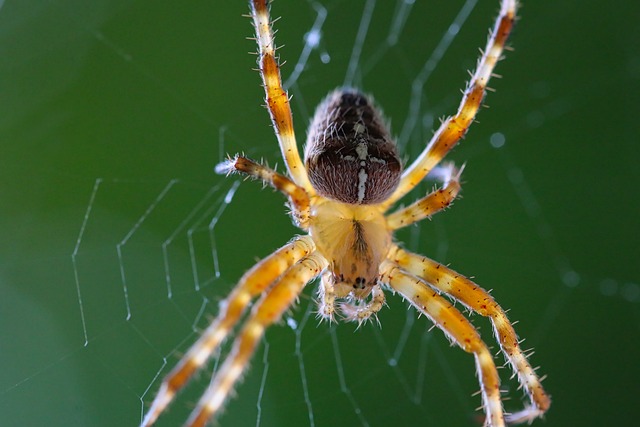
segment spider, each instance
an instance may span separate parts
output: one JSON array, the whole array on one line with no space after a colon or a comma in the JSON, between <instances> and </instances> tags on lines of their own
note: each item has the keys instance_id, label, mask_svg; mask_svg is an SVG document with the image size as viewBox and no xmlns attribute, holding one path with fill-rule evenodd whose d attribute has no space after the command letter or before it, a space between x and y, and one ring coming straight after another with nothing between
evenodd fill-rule
<instances>
[{"instance_id":1,"label":"spider","mask_svg":"<svg viewBox=\"0 0 640 427\"><path fill-rule=\"evenodd\" d=\"M504 311L487 292L468 278L429 258L407 251L394 242L393 235L396 230L431 216L447 207L460 191L460 169L451 164L437 166L468 130L480 106L494 68L500 58L515 20L516 0L502 0L500 12L456 113L444 120L422 153L404 170L394 142L372 99L355 89L342 88L330 93L317 109L309 127L303 162L297 147L288 95L282 85L267 0L250 0L251 16L256 32L259 69L266 95L266 102L288 173L283 175L257 162L238 155L217 166L218 174L242 173L258 179L280 191L287 197L294 223L305 232L262 260L246 273L220 306L218 315L162 382L159 391L140 426L151 426L176 394L230 334L251 304L256 299L226 358L187 421L187 426L203 426L222 409L225 400L246 368L267 328L279 319L295 302L307 284L319 276L318 315L332 321L337 312L347 321L363 322L375 316L385 303L384 288L399 294L443 331L451 341L474 356L487 426L498 427L532 420L544 414L550 406L550 400L519 344L518 338ZM499 376L492 355L476 329L451 301L490 319L501 350L528 396L530 402L517 413L503 414ZM443 182L442 186L409 205L386 215L389 209L426 177L430 171L437 171Z\"/></svg>"}]
</instances>

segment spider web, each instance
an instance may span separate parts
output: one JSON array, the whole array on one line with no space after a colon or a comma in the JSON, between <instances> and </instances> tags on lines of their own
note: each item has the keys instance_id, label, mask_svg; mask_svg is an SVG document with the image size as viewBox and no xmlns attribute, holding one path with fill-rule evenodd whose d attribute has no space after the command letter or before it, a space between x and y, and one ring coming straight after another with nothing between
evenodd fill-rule
<instances>
[{"instance_id":1,"label":"spider web","mask_svg":"<svg viewBox=\"0 0 640 427\"><path fill-rule=\"evenodd\" d=\"M2 136L26 151L7 150L6 179L22 183L6 191L3 261L0 267L2 298L0 405L4 425L137 425L164 376L217 312L217 305L245 270L297 233L284 213L282 197L255 184L214 176L212 167L230 151L278 164L279 154L262 102L258 78L244 52L254 50L244 5L197 4L181 10L147 2L98 1L89 8L79 1L0 2L0 43L10 61L1 67L4 97ZM621 148L610 157L615 166L602 165L600 150L581 143L591 137L585 114L591 104L556 64L552 75L527 58L546 53L536 36L540 25L564 23L572 10L558 6L550 12L528 3L512 43L517 47L498 68L497 94L488 93L489 111L482 111L466 140L448 158L466 166L462 197L451 209L396 236L404 245L476 278L509 312L526 346L539 349L531 361L551 376L545 384L556 399L548 418L549 425L601 425L615 420L624 425L637 391L640 287L638 283L637 201L630 201L614 215L608 209L640 181L632 163L633 132L616 134ZM455 347L397 296L389 295L378 325L317 324L313 284L280 325L271 327L219 425L294 426L478 425L478 386L471 357ZM415 159L442 116L452 113L494 17L497 2L331 1L279 2L273 6L284 65L283 78L290 92L299 140L321 97L338 85L357 86L374 95L390 120L402 154ZM182 424L228 348L228 342L158 422L159 426ZM630 89L638 89L640 55L626 51L623 79ZM518 408L521 393L503 370L504 388L511 393L507 408ZM489 324L477 316L472 319L488 344L494 343ZM613 177L605 186L592 170L594 164ZM408 196L410 201L435 185L427 181ZM609 101L611 85L591 93ZM615 389L608 399L585 390ZM584 130L566 124L583 116ZM583 185L590 190L584 201L575 195ZM32 158L30 174L18 169ZM578 412L588 402L594 414Z\"/></svg>"}]
</instances>

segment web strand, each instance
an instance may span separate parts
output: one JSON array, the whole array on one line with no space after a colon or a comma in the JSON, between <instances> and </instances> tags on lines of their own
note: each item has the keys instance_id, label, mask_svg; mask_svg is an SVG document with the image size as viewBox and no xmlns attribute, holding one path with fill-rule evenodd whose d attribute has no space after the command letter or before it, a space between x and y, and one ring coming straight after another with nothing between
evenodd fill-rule
<instances>
[{"instance_id":1,"label":"web strand","mask_svg":"<svg viewBox=\"0 0 640 427\"><path fill-rule=\"evenodd\" d=\"M218 312L217 303L237 280L235 272L250 267L249 258L260 255L234 241L226 241L225 226L243 234L243 222L231 223L238 211L230 208L234 203L248 203L242 221L259 221L267 214L247 202L249 197L237 192L241 181L216 181L213 185L196 183L198 196L188 198L184 213L161 226L151 225L172 197L190 192L181 177L160 182L162 190L136 189L141 180L95 179L88 201L84 201L76 216L82 218L71 256L76 299L84 341L81 347L53 360L0 393L0 397L21 389L35 389L42 374L58 370L70 359L83 358L112 375L115 388L139 399L141 417L168 368L199 334L200 326ZM379 409L368 401L369 391L360 386L369 379L356 376L351 354L381 355L383 362L371 361L370 375L406 398L398 405L407 412L413 411L429 424L440 425L442 417L429 411L440 404L431 398L442 389L453 397L449 403L458 412L473 413L466 375L458 371L442 336L412 310L405 311L399 303L381 313L383 328L360 329L352 335L370 333L374 344L365 350L354 348L332 324L327 330L308 321L315 308L313 299L305 297L284 328L296 342L293 350L280 348L266 335L246 382L251 384L252 375L258 378L257 393L237 396L238 407L247 401L256 409L256 426L267 425L285 405L271 392L282 379L274 377L270 360L283 359L290 363L291 384L300 384L298 400L286 403L285 410L304 413L303 422L311 426L320 425L329 411L343 401L360 426L376 425ZM361 85L402 46L418 7L412 0L397 0L392 13L382 19L383 3L371 0L358 6L358 20L351 22L356 36L341 46L329 42L343 3L310 1L302 5L312 11L301 34L279 34L279 41L289 46L285 53L293 67L283 67L284 87L291 91L297 128L304 129L313 108L314 90L325 90L325 71L332 66L344 71L344 85ZM563 248L559 226L548 219L548 203L534 191L533 180L511 149L523 128L531 129L537 123L565 117L552 117L552 113L532 111L527 124L506 124L465 153L475 156L496 157L509 190L505 197L516 196L516 215L523 215L532 223L526 238L539 244L556 274L548 280L558 285L545 297L538 318L526 321L535 325L527 340L537 345L552 336L554 324L574 301L578 290L621 298L636 315L640 289L634 278L610 276L592 277L581 271L570 250ZM478 0L465 0L450 23L446 21L434 51L416 53L418 74L410 78L400 76L387 87L367 86L371 93L410 92L408 100L398 95L408 112L405 116L394 115L396 106L390 107L390 115L399 126L398 145L407 150L415 135L431 128L425 117L433 117L437 110L433 105L448 105L449 99L424 100L435 71L450 59L447 54L463 28L473 21ZM213 138L217 130L219 145L212 153L222 159L227 149L233 151L236 144L257 145L247 131L235 129L181 96L174 85L154 72L143 59L135 56L106 33L79 25L114 58L111 63L122 63L203 122L213 126ZM437 219L407 231L406 247L423 251L428 247L429 255L440 261L461 262L454 255L459 234L450 221ZM105 232L124 237L106 245L115 259L87 251L88 243L106 237L96 232L104 226L99 220L106 194L137 191L135 198L144 208L123 215L127 224L123 231L113 227ZM127 344L128 331L154 361L144 379L129 380L125 372L109 365L119 363L105 349L85 350L95 343L106 347L113 337L123 349ZM160 242L147 248L150 254L159 249L162 255L157 265L148 267L149 278L160 272L160 290L153 288L154 278L145 283L130 271L144 258L132 248L133 239L145 233L162 235ZM103 285L84 264L100 265L111 274L105 282L114 283L120 302L124 297L125 317L121 316L122 304L115 308L89 295ZM317 352L332 363L338 388L328 397L314 384ZM182 323L187 331L177 338L157 332L169 323ZM221 356L218 352L203 376L208 377L217 367ZM154 331L140 319L146 315L158 322ZM227 254L245 250L248 259L236 260ZM276 1L276 7L283 20L294 20ZM274 247L290 237L285 230L281 240L273 240ZM373 41L375 31L382 31L382 41ZM400 319L390 327L383 317ZM481 332L488 342L492 334L484 328ZM240 97L227 104L247 104ZM306 295L311 295L316 284L308 285ZM139 302L134 295L145 294L145 299ZM346 50L344 62L335 61ZM129 350L136 357L142 350ZM243 124L255 122L243 117ZM233 418L233 402L228 410ZM287 42L298 37L298 43Z\"/></svg>"},{"instance_id":2,"label":"web strand","mask_svg":"<svg viewBox=\"0 0 640 427\"><path fill-rule=\"evenodd\" d=\"M129 292L127 284L124 261L122 251L124 247L140 227L144 221L148 218L158 205L166 196L171 189L179 180L173 179L163 188L154 201L150 204L131 229L127 233L120 242L116 245L116 249L120 268L120 273L126 309L126 320L131 320L131 307L129 297Z\"/></svg>"},{"instance_id":3,"label":"web strand","mask_svg":"<svg viewBox=\"0 0 640 427\"><path fill-rule=\"evenodd\" d=\"M96 179L89 200L74 249L71 256L75 282L77 297L81 320L84 339L84 346L87 346L89 342L82 295L79 276L77 261L78 252L82 241L89 218L94 205L96 196L100 185L102 183L102 179Z\"/></svg>"}]
</instances>

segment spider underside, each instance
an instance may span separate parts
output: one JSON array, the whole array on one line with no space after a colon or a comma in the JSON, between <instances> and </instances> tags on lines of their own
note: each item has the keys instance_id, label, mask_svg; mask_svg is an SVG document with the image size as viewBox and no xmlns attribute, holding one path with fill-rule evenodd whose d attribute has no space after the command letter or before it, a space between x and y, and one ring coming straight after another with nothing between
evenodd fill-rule
<instances>
[{"instance_id":1,"label":"spider underside","mask_svg":"<svg viewBox=\"0 0 640 427\"><path fill-rule=\"evenodd\" d=\"M224 339L228 337L254 299L251 311L233 342L232 348L186 423L190 426L202 426L223 408L224 402L245 369L267 327L277 321L295 302L307 283L319 276L318 313L324 318L363 322L375 315L385 304L384 287L398 293L442 330L451 341L474 356L479 379L486 426L498 427L532 420L544 414L550 405L550 400L519 344L518 338L504 311L486 291L464 276L428 258L402 249L392 240L395 230L422 220L447 207L460 191L460 170L452 164L437 165L467 131L479 108L494 67L501 56L515 19L516 0L502 0L500 13L456 114L444 120L420 156L404 170L394 142L372 99L355 89L343 88L330 93L317 109L309 129L303 162L297 148L288 96L282 86L267 0L251 0L250 5L259 51L258 63L265 90L267 104L287 169L288 177L243 156L231 158L216 168L217 173L242 173L261 180L279 190L287 197L294 223L307 234L298 236L251 268L220 305L217 317L165 378L141 426L151 426L194 373L201 368ZM500 392L500 380L492 355L475 328L449 300L457 301L470 310L489 318L502 352L528 397L529 403L517 413L504 414ZM409 205L387 214L389 209L437 167L444 185Z\"/></svg>"}]
</instances>

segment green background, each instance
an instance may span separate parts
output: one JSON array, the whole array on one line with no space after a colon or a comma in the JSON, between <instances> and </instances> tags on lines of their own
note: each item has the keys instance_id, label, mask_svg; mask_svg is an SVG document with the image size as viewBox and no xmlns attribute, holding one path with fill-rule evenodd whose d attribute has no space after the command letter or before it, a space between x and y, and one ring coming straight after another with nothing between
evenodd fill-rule
<instances>
[{"instance_id":1,"label":"green background","mask_svg":"<svg viewBox=\"0 0 640 427\"><path fill-rule=\"evenodd\" d=\"M285 242L296 232L284 213L282 197L251 182L242 183L229 206L222 201L237 177L225 180L212 172L224 152L240 152L281 165L249 51L255 51L245 2L69 1L10 0L0 4L0 386L0 426L135 426L158 386L157 372L164 375L216 311L216 304L253 262ZM545 420L533 425L633 426L640 389L640 291L638 102L640 98L640 7L632 2L525 1L511 43L515 49L496 69L505 78L493 81L488 106L451 158L466 165L462 197L450 210L397 236L407 245L476 278L509 312L526 347L536 347L532 363L539 366L554 403ZM472 358L456 348L394 296L379 317L382 327L341 324L333 331L313 318L309 288L293 315L299 326L297 332L285 325L273 327L252 363L252 368L220 420L220 425L256 426L259 403L261 426L310 426L309 401L316 426L475 425L474 410L479 402ZM384 43L399 2L375 2L354 83L375 95L391 121L394 134L400 135L406 120L412 82L463 5L461 1L419 1L411 7L396 43L386 49ZM345 79L365 2L327 0L320 49L313 51L291 91L300 144L315 104ZM497 1L480 0L423 88L416 129L405 139L407 156L415 155L431 133L433 119L453 112L497 8ZM317 14L310 3L279 0L274 6L286 80L294 69ZM159 425L180 425L209 380L206 372L177 400ZM174 296L168 298L162 245L176 232L167 250ZM514 397L506 406L515 409L520 395L504 370L505 385ZM473 319L487 341L493 343L489 325L477 316ZM489 142L495 132L504 134L507 144L496 150ZM76 284L81 292L88 342L86 346ZM131 318L127 318L121 271L126 281ZM212 257L212 240L218 256L219 276ZM89 199L97 179L101 179L92 204ZM211 235L206 228L212 218L218 219ZM151 207L155 207L138 227L138 219ZM397 350L398 366L388 363ZM201 291L195 291L194 265ZM173 186L153 205L166 185ZM89 206L85 229L76 244ZM431 188L426 183L412 197Z\"/></svg>"}]
</instances>

